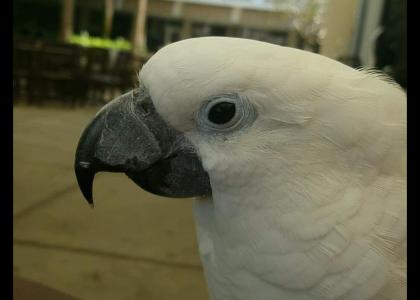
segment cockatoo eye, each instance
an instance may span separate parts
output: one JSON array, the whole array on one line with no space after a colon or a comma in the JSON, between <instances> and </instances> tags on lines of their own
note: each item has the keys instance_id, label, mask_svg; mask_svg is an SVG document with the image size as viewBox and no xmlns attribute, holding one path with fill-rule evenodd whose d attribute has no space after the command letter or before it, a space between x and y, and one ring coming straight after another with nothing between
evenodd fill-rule
<instances>
[{"instance_id":1,"label":"cockatoo eye","mask_svg":"<svg viewBox=\"0 0 420 300\"><path fill-rule=\"evenodd\" d=\"M235 103L229 102L220 102L218 103L217 103L211 107L208 113L208 117L209 121L215 124L221 125L227 123L235 117L236 111Z\"/></svg>"},{"instance_id":2,"label":"cockatoo eye","mask_svg":"<svg viewBox=\"0 0 420 300\"><path fill-rule=\"evenodd\" d=\"M204 103L199 110L197 118L197 122L200 130L208 132L228 132L242 128L247 125L250 125L255 118L256 114L255 109L247 99L236 94L224 94L213 97L206 101Z\"/></svg>"}]
</instances>

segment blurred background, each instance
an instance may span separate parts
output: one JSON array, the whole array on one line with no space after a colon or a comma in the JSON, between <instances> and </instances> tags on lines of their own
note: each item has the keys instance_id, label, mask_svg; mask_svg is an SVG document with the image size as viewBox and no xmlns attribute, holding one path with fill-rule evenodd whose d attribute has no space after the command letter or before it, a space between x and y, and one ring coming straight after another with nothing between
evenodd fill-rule
<instances>
[{"instance_id":1,"label":"blurred background","mask_svg":"<svg viewBox=\"0 0 420 300\"><path fill-rule=\"evenodd\" d=\"M205 36L228 36L254 39L319 53L354 67L372 67L387 73L406 90L407 86L406 71L406 0L99 0L13 0L14 41L13 45L14 161L14 274L17 278L28 279L82 299L208 299L203 273L197 251L190 199L169 199L157 197L140 190L122 174L98 174L94 189L97 201L94 210L85 203L78 189L73 170L74 153L82 130L100 107L117 95L130 90L138 85L138 72L151 55L167 44L187 38Z\"/></svg>"}]
</instances>

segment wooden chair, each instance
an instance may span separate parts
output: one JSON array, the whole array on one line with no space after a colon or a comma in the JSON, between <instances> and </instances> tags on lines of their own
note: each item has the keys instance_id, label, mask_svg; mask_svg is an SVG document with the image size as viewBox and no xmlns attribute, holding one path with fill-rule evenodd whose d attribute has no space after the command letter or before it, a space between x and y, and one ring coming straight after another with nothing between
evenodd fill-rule
<instances>
[{"instance_id":1,"label":"wooden chair","mask_svg":"<svg viewBox=\"0 0 420 300\"><path fill-rule=\"evenodd\" d=\"M41 52L42 44L38 41L15 41L13 48L13 97L15 102L25 97L27 98L30 90L32 89L31 85L32 83L31 78L37 71L35 63L39 58L40 50Z\"/></svg>"},{"instance_id":2,"label":"wooden chair","mask_svg":"<svg viewBox=\"0 0 420 300\"><path fill-rule=\"evenodd\" d=\"M87 84L87 94L88 100L92 103L101 103L105 102L104 97L107 87L112 81L112 76L110 75L109 60L109 51L105 49L95 48L89 48L87 51L87 64L84 73L83 77Z\"/></svg>"},{"instance_id":3,"label":"wooden chair","mask_svg":"<svg viewBox=\"0 0 420 300\"><path fill-rule=\"evenodd\" d=\"M81 66L80 61L80 47L66 44L46 44L43 48L41 54L37 62L39 71L32 77L34 89L30 95L38 102L50 99L58 99L67 104L74 105L77 100L83 96L85 90L83 81L80 81Z\"/></svg>"},{"instance_id":4,"label":"wooden chair","mask_svg":"<svg viewBox=\"0 0 420 300\"><path fill-rule=\"evenodd\" d=\"M137 80L137 76L139 69L136 68L135 61L132 53L124 51L120 51L117 55L114 65L112 69L113 74L117 77L113 83L113 88L117 90L121 93L126 92L134 88L136 84Z\"/></svg>"},{"instance_id":5,"label":"wooden chair","mask_svg":"<svg viewBox=\"0 0 420 300\"><path fill-rule=\"evenodd\" d=\"M14 99L21 98L25 96L30 104L41 104L48 99L57 99L71 105L89 102L96 104L106 102L105 93L109 91L115 94L127 91L135 87L138 83L137 75L146 59L133 56L129 51L118 51L114 60L110 61L110 53L107 49L91 48L87 49L75 45L60 43L43 43L28 41L14 43L14 67L13 71Z\"/></svg>"}]
</instances>

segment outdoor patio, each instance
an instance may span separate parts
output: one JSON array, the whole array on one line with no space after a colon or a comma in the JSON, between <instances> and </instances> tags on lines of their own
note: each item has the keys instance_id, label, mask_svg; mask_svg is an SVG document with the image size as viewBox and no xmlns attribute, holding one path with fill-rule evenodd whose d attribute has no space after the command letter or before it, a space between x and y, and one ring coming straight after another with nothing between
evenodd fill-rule
<instances>
[{"instance_id":1,"label":"outdoor patio","mask_svg":"<svg viewBox=\"0 0 420 300\"><path fill-rule=\"evenodd\" d=\"M35 108L18 105L14 110L14 275L39 282L82 299L124 300L135 299L183 299L187 300L208 299L201 265L198 257L190 199L167 199L154 196L143 191L122 174L100 173L94 187L95 208L91 209L79 192L73 170L74 151L81 132L98 108L89 108L74 110L58 108Z\"/></svg>"}]
</instances>

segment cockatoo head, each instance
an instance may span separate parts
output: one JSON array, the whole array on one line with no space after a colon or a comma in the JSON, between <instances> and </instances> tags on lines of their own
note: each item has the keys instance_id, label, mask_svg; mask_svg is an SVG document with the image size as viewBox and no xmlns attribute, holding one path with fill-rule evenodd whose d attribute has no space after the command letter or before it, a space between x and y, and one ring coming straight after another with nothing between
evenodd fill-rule
<instances>
[{"instance_id":1,"label":"cockatoo head","mask_svg":"<svg viewBox=\"0 0 420 300\"><path fill-rule=\"evenodd\" d=\"M160 49L145 65L140 72L140 87L116 99L103 108L85 131L78 146L75 169L84 195L91 201L91 189L94 173L101 171L124 172L144 189L157 194L172 197L231 195L264 194L283 185L285 193L301 188L304 182L309 183L322 194L322 187L317 186L322 176L330 177L330 181L349 180L340 174L348 170L359 176L364 167L381 163L379 167L385 170L404 165L392 152L377 145L379 140L398 138L393 142L398 144L404 120L404 106L400 102L405 93L391 83L374 74L353 69L323 56L295 49L245 39L212 37L183 40ZM299 205L312 206L311 197L300 195L303 201ZM302 190L311 193L307 186ZM383 126L390 127L387 132ZM266 196L267 201L274 201Z\"/></svg>"},{"instance_id":2,"label":"cockatoo head","mask_svg":"<svg viewBox=\"0 0 420 300\"><path fill-rule=\"evenodd\" d=\"M164 47L145 64L140 73L140 87L114 100L100 110L83 134L77 149L75 168L79 184L86 198L92 202L92 184L95 173L101 171L124 172L142 188L156 194L171 197L199 197L194 209L198 235L199 248L211 293L217 299L337 299L344 295L351 299L368 299L384 286L392 271L398 247L405 240L404 189L406 165L406 94L387 78L370 71L356 70L317 54L246 39L206 37L186 40ZM398 270L393 282L404 282ZM403 293L391 287L399 296Z\"/></svg>"}]
</instances>

